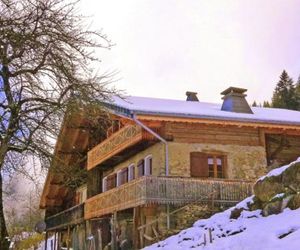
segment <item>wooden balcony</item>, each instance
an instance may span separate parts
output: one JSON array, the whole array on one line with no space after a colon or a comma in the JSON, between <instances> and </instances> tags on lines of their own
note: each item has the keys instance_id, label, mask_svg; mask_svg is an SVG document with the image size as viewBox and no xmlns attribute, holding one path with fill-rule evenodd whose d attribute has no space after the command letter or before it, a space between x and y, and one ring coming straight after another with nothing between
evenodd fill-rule
<instances>
[{"instance_id":1,"label":"wooden balcony","mask_svg":"<svg viewBox=\"0 0 300 250\"><path fill-rule=\"evenodd\" d=\"M49 217L45 219L46 222L47 230L52 230L64 227L71 225L78 224L84 221L84 203L82 203L82 204L72 207L59 213Z\"/></svg>"},{"instance_id":2,"label":"wooden balcony","mask_svg":"<svg viewBox=\"0 0 300 250\"><path fill-rule=\"evenodd\" d=\"M154 138L153 136L139 126L137 125L127 125L99 144L92 149L88 152L87 169L89 170L108 159L129 147L138 143L144 140L153 140Z\"/></svg>"},{"instance_id":3,"label":"wooden balcony","mask_svg":"<svg viewBox=\"0 0 300 250\"><path fill-rule=\"evenodd\" d=\"M252 194L252 183L238 180L221 180L184 178L174 177L164 177L144 176L118 187L97 195L87 200L85 208L85 219L97 217L117 211L142 205L151 204L168 204L181 205L201 200L202 203L207 203L212 201L212 192L215 204L225 204L232 205L238 202Z\"/></svg>"}]
</instances>

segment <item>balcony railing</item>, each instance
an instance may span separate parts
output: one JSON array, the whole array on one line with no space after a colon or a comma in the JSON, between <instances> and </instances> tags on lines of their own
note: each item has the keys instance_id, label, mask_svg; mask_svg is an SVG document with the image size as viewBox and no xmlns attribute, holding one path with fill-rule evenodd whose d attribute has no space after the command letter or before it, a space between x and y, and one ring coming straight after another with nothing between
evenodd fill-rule
<instances>
[{"instance_id":1,"label":"balcony railing","mask_svg":"<svg viewBox=\"0 0 300 250\"><path fill-rule=\"evenodd\" d=\"M46 219L47 230L52 230L58 228L64 227L69 225L78 224L84 221L84 203L81 204L73 207L72 207L59 213L54 215L47 218Z\"/></svg>"},{"instance_id":2,"label":"balcony railing","mask_svg":"<svg viewBox=\"0 0 300 250\"><path fill-rule=\"evenodd\" d=\"M238 202L252 194L252 183L238 180L195 179L193 178L167 177L144 176L118 187L97 195L87 200L85 208L85 218L87 219L100 216L111 213L115 211L121 210L146 204L172 204L176 205L185 204L197 201L201 199L201 202L211 202L212 198L215 204L234 204ZM213 192L213 197L210 196Z\"/></svg>"},{"instance_id":3,"label":"balcony railing","mask_svg":"<svg viewBox=\"0 0 300 250\"><path fill-rule=\"evenodd\" d=\"M149 140L154 139L152 135L145 131L139 126L135 125L127 125L99 144L92 149L88 153L87 168L88 170L103 162L123 150L143 140Z\"/></svg>"}]
</instances>

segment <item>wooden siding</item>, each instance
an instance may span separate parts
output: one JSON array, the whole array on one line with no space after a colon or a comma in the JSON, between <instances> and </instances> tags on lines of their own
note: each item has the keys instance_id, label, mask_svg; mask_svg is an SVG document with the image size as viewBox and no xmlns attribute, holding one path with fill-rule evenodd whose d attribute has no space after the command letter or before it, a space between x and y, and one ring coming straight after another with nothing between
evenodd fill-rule
<instances>
[{"instance_id":1,"label":"wooden siding","mask_svg":"<svg viewBox=\"0 0 300 250\"><path fill-rule=\"evenodd\" d=\"M216 203L231 203L233 204L251 195L252 191L252 183L238 180L197 179L191 178L169 177L144 176L118 187L97 195L87 200L85 208L85 219L97 217L117 211L148 204L185 204L196 201L200 199L206 201L211 201L210 195L214 191L214 199ZM207 199L203 199L203 197L207 197Z\"/></svg>"},{"instance_id":2,"label":"wooden siding","mask_svg":"<svg viewBox=\"0 0 300 250\"><path fill-rule=\"evenodd\" d=\"M258 146L262 144L260 140L260 134L258 129L241 127L227 126L205 125L201 124L179 123L167 123L165 130L166 136L172 136L175 142L201 143L224 144L246 145L249 146Z\"/></svg>"}]
</instances>

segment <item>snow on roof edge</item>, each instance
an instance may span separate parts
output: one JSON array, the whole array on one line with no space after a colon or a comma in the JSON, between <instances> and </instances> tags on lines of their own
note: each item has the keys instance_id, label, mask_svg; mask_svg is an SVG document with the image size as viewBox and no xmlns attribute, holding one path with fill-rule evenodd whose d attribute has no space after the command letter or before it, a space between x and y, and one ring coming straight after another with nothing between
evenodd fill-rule
<instances>
[{"instance_id":1,"label":"snow on roof edge","mask_svg":"<svg viewBox=\"0 0 300 250\"><path fill-rule=\"evenodd\" d=\"M234 117L218 116L198 115L191 114L173 113L156 112L137 110L131 110L132 112L136 112L136 114L143 114L152 115L156 114L157 115L161 115L170 117L173 116L185 118L202 118L214 120L224 120L248 122L255 122L260 123L258 122L271 124L290 125L299 125L300 127L300 122L295 122L291 121L291 122L286 121L268 120L259 119L243 118Z\"/></svg>"},{"instance_id":2,"label":"snow on roof edge","mask_svg":"<svg viewBox=\"0 0 300 250\"><path fill-rule=\"evenodd\" d=\"M108 108L116 113L117 113L131 117L133 113L143 115L155 115L169 117L173 116L182 118L207 119L223 121L232 121L247 122L260 123L284 125L289 125L300 126L300 112L292 110L272 108L263 108L251 107L255 114L248 114L231 112L227 111L223 111L218 107L222 104L203 102L189 102L182 100L165 99L148 97L129 96L125 98L114 97L112 102L107 103ZM195 108L199 109L199 113L195 112Z\"/></svg>"}]
</instances>

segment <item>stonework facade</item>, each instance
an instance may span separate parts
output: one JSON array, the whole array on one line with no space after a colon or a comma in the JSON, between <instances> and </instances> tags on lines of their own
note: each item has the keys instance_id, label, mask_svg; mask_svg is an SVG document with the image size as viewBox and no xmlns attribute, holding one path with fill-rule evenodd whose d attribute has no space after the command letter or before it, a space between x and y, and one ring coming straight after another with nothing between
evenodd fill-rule
<instances>
[{"instance_id":1,"label":"stonework facade","mask_svg":"<svg viewBox=\"0 0 300 250\"><path fill-rule=\"evenodd\" d=\"M217 153L226 155L227 161L226 178L231 179L238 179L253 180L267 172L266 152L264 146L246 146L232 145L212 144L190 143L168 142L169 154L169 175L173 176L190 177L190 153L194 152ZM158 176L165 176L165 145L161 143L157 143L116 166L111 170L104 172L104 175L117 171L132 164L136 166L141 159L143 159L149 155L152 155L153 175Z\"/></svg>"}]
</instances>

